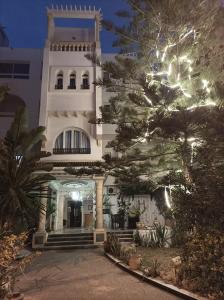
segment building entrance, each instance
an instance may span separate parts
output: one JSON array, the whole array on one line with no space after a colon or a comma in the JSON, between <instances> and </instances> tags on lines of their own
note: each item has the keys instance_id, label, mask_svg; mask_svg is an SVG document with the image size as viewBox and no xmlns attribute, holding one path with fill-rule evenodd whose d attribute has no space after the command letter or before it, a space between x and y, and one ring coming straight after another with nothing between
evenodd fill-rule
<instances>
[{"instance_id":1,"label":"building entrance","mask_svg":"<svg viewBox=\"0 0 224 300\"><path fill-rule=\"evenodd\" d=\"M82 225L82 202L80 201L68 201L68 206L70 213L69 217L70 219L70 228L79 227L83 226Z\"/></svg>"}]
</instances>

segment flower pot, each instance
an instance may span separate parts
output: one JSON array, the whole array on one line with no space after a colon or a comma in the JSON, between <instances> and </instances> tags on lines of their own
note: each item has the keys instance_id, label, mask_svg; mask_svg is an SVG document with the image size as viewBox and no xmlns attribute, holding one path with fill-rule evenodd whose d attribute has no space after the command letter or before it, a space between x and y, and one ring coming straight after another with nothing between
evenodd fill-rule
<instances>
[{"instance_id":1,"label":"flower pot","mask_svg":"<svg viewBox=\"0 0 224 300\"><path fill-rule=\"evenodd\" d=\"M140 269L141 261L141 257L139 256L134 255L130 257L128 264L129 266L132 270L136 270Z\"/></svg>"}]
</instances>

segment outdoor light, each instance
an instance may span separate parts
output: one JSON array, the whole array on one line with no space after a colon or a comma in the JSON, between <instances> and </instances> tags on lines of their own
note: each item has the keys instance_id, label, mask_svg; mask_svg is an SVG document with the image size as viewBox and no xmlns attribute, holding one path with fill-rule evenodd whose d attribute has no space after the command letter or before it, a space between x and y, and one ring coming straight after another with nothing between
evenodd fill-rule
<instances>
[{"instance_id":1,"label":"outdoor light","mask_svg":"<svg viewBox=\"0 0 224 300\"><path fill-rule=\"evenodd\" d=\"M168 208L172 208L171 207L169 196L167 191L167 187L165 187L164 194L166 204Z\"/></svg>"},{"instance_id":2,"label":"outdoor light","mask_svg":"<svg viewBox=\"0 0 224 300\"><path fill-rule=\"evenodd\" d=\"M80 199L80 193L76 191L72 191L71 194L72 200L77 201L81 200Z\"/></svg>"}]
</instances>

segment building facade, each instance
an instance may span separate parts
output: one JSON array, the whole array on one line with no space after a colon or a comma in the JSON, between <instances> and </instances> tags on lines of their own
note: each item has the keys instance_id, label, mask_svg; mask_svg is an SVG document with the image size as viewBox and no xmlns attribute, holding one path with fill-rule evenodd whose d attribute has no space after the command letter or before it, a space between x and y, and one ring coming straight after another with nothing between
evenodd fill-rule
<instances>
[{"instance_id":1,"label":"building facade","mask_svg":"<svg viewBox=\"0 0 224 300\"><path fill-rule=\"evenodd\" d=\"M45 127L45 139L42 145L42 150L51 152L51 156L44 159L54 165L52 173L57 179L48 183L48 189L54 212L46 221L46 214L40 213L39 228L34 238L34 248L44 244L47 238L47 229L57 232L62 232L67 229L74 228L83 228L94 231L95 243L102 242L105 238L105 229L112 227L110 215L116 215L118 210L117 201L117 190L112 178L105 178L96 176L77 178L64 172L65 167L76 167L89 166L102 159L103 154L118 155L106 147L107 143L115 137L115 129L114 125L91 124L91 119L100 117L100 106L107 104L110 96L107 92L92 83L102 76L101 68L86 57L87 54L93 53L105 60L111 60L114 56L101 54L100 31L101 11L94 8L61 7L60 9L53 7L47 10L48 24L48 32L44 49L12 49L4 45L0 49L0 85L8 85L11 93L20 97L26 104L30 119L30 127L40 125ZM92 27L80 28L56 26L55 19L73 19L92 20ZM1 135L3 135L9 126L14 114L6 109L0 109ZM155 205L150 205L152 199L148 196L138 198L137 203L147 202L149 206L151 224L158 213ZM47 207L47 200L43 198L43 205Z\"/></svg>"}]
</instances>

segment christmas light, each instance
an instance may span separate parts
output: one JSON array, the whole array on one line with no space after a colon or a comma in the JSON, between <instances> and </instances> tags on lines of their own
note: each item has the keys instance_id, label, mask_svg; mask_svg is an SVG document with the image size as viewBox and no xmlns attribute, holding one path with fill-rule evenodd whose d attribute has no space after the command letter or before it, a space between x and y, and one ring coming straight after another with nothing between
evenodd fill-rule
<instances>
[{"instance_id":1,"label":"christmas light","mask_svg":"<svg viewBox=\"0 0 224 300\"><path fill-rule=\"evenodd\" d=\"M166 204L169 209L171 208L171 206L168 193L167 191L167 187L165 187L164 194Z\"/></svg>"},{"instance_id":2,"label":"christmas light","mask_svg":"<svg viewBox=\"0 0 224 300\"><path fill-rule=\"evenodd\" d=\"M151 105L152 105L152 101L144 94L143 95L144 97L147 102Z\"/></svg>"}]
</instances>

